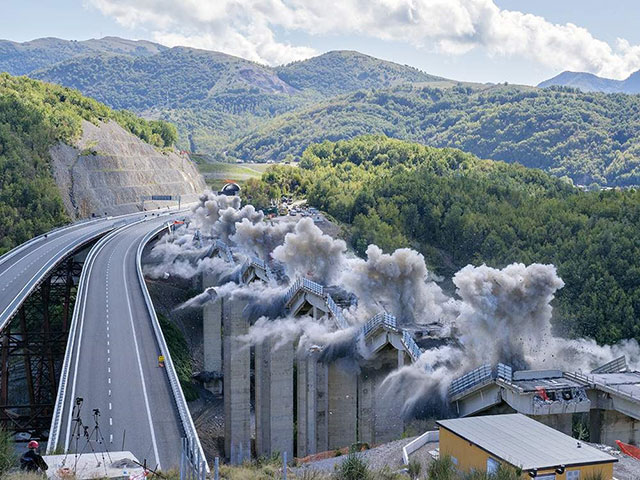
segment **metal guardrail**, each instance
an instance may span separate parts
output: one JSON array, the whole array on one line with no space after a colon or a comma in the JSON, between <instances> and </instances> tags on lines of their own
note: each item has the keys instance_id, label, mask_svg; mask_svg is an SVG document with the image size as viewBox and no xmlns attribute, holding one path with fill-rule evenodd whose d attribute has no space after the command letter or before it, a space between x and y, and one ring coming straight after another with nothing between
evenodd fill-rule
<instances>
[{"instance_id":1,"label":"metal guardrail","mask_svg":"<svg viewBox=\"0 0 640 480\"><path fill-rule=\"evenodd\" d=\"M247 262L243 265L240 277L242 278L244 276L248 269L252 267L263 270L269 280L273 280L273 275L271 270L268 264L264 261L258 258L259 257L251 256Z\"/></svg>"},{"instance_id":2,"label":"metal guardrail","mask_svg":"<svg viewBox=\"0 0 640 480\"><path fill-rule=\"evenodd\" d=\"M216 240L214 244L217 249L223 253L227 262L234 263L234 261L232 253L228 245L220 240Z\"/></svg>"},{"instance_id":3,"label":"metal guardrail","mask_svg":"<svg viewBox=\"0 0 640 480\"><path fill-rule=\"evenodd\" d=\"M380 312L373 317L361 328L360 333L361 335L366 337L369 333L379 326L381 325L387 328L392 330L397 331L397 321L396 317L392 315L385 312Z\"/></svg>"},{"instance_id":4,"label":"metal guardrail","mask_svg":"<svg viewBox=\"0 0 640 480\"><path fill-rule=\"evenodd\" d=\"M47 444L47 453L51 454L57 448L60 436L61 424L67 392L67 385L69 378L73 353L75 347L76 333L80 320L79 316L81 300L87 287L87 278L91 272L93 262L95 258L107 242L120 231L113 230L105 236L92 248L87 257L80 276L79 285L71 321L68 344L66 349L60 376L56 400L51 422L49 440ZM143 219L131 224L132 225L142 222Z\"/></svg>"},{"instance_id":5,"label":"metal guardrail","mask_svg":"<svg viewBox=\"0 0 640 480\"><path fill-rule=\"evenodd\" d=\"M449 396L452 397L480 384L492 379L492 370L490 364L485 364L452 381L449 390Z\"/></svg>"},{"instance_id":6,"label":"metal guardrail","mask_svg":"<svg viewBox=\"0 0 640 480\"><path fill-rule=\"evenodd\" d=\"M591 371L592 374L617 373L623 372L628 369L627 360L625 355L623 355Z\"/></svg>"},{"instance_id":7,"label":"metal guardrail","mask_svg":"<svg viewBox=\"0 0 640 480\"><path fill-rule=\"evenodd\" d=\"M44 279L55 266L70 253L74 251L98 237L106 233L110 230L106 227L105 231L92 232L81 237L70 243L65 245L46 263L29 280L11 302L0 314L0 332L4 329L6 325L16 312L18 308L31 293Z\"/></svg>"},{"instance_id":8,"label":"metal guardrail","mask_svg":"<svg viewBox=\"0 0 640 480\"><path fill-rule=\"evenodd\" d=\"M344 317L341 310L329 294L325 292L325 288L320 284L306 278L298 278L290 287L285 295L285 305L289 303L296 294L301 290L322 297L329 312L340 329L344 329L349 328L349 324Z\"/></svg>"},{"instance_id":9,"label":"metal guardrail","mask_svg":"<svg viewBox=\"0 0 640 480\"><path fill-rule=\"evenodd\" d=\"M340 329L348 329L349 325L338 306L329 294L327 293L325 301L329 311L330 311L334 318Z\"/></svg>"},{"instance_id":10,"label":"metal guardrail","mask_svg":"<svg viewBox=\"0 0 640 480\"><path fill-rule=\"evenodd\" d=\"M503 380L507 382L511 382L513 378L513 372L512 367L498 362L496 369L496 378Z\"/></svg>"},{"instance_id":11,"label":"metal guardrail","mask_svg":"<svg viewBox=\"0 0 640 480\"><path fill-rule=\"evenodd\" d=\"M402 332L402 342L414 362L418 360L422 353L422 350L418 346L415 341L412 335L408 331L404 330Z\"/></svg>"},{"instance_id":12,"label":"metal guardrail","mask_svg":"<svg viewBox=\"0 0 640 480\"><path fill-rule=\"evenodd\" d=\"M593 377L576 372L564 372L564 376L570 379L584 384L590 388L592 388L603 391L610 394L622 397L635 403L640 403L640 396L635 396L631 393L621 390L620 387L611 386L598 381Z\"/></svg>"},{"instance_id":13,"label":"metal guardrail","mask_svg":"<svg viewBox=\"0 0 640 480\"><path fill-rule=\"evenodd\" d=\"M152 320L153 327L160 350L165 359L165 367L181 421L184 429L188 444L195 450L191 452L193 458L197 458L204 462L207 472L210 471L194 424L183 392L179 382L178 376L162 331L149 293L147 288L142 270L141 260L142 252L148 242L167 226L163 225L148 233L139 244L136 256L136 261L137 273L141 288L147 308Z\"/></svg>"}]
</instances>

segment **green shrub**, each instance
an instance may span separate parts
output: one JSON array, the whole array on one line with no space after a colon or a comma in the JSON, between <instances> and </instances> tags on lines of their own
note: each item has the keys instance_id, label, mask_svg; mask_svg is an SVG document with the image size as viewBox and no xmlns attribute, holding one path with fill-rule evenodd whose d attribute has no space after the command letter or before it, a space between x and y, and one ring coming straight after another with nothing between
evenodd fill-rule
<instances>
[{"instance_id":1,"label":"green shrub","mask_svg":"<svg viewBox=\"0 0 640 480\"><path fill-rule=\"evenodd\" d=\"M453 462L450 456L444 456L435 460L430 463L427 472L429 480L455 480L458 478L455 464Z\"/></svg>"},{"instance_id":2,"label":"green shrub","mask_svg":"<svg viewBox=\"0 0 640 480\"><path fill-rule=\"evenodd\" d=\"M367 480L371 479L371 473L365 461L356 453L350 453L337 469L336 480Z\"/></svg>"},{"instance_id":3,"label":"green shrub","mask_svg":"<svg viewBox=\"0 0 640 480\"><path fill-rule=\"evenodd\" d=\"M2 478L5 473L16 464L17 459L14 450L13 440L11 434L7 431L1 428L0 429L0 478Z\"/></svg>"},{"instance_id":4,"label":"green shrub","mask_svg":"<svg viewBox=\"0 0 640 480\"><path fill-rule=\"evenodd\" d=\"M411 479L414 480L418 479L419 476L421 472L422 466L420 462L414 459L411 459L408 465L408 473Z\"/></svg>"}]
</instances>

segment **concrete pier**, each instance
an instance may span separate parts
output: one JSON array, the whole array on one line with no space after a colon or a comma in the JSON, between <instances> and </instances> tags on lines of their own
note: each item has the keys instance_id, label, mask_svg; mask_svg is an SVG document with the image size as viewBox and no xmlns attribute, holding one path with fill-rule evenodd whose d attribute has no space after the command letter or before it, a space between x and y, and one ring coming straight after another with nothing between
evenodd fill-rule
<instances>
[{"instance_id":1,"label":"concrete pier","mask_svg":"<svg viewBox=\"0 0 640 480\"><path fill-rule=\"evenodd\" d=\"M348 366L336 362L329 365L328 370L328 449L335 449L351 445L357 441L357 376L354 371L350 371Z\"/></svg>"},{"instance_id":2,"label":"concrete pier","mask_svg":"<svg viewBox=\"0 0 640 480\"><path fill-rule=\"evenodd\" d=\"M635 445L640 445L640 421L614 410L593 409L590 413L590 441L616 447L615 439L623 442Z\"/></svg>"},{"instance_id":3,"label":"concrete pier","mask_svg":"<svg viewBox=\"0 0 640 480\"><path fill-rule=\"evenodd\" d=\"M392 392L382 385L386 377L397 368L398 357L395 350L389 349L380 353L376 362L362 368L357 380L358 398L357 408L358 412L358 440L371 444L383 443L399 439L404 432L404 422L402 415L401 408L404 402L404 392Z\"/></svg>"},{"instance_id":4,"label":"concrete pier","mask_svg":"<svg viewBox=\"0 0 640 480\"><path fill-rule=\"evenodd\" d=\"M267 339L261 344L255 346L255 403L256 425L256 453L260 456L270 456L277 453L287 453L290 459L293 455L294 434L293 403L293 377L294 347L292 342L287 342L282 345L277 345L277 341L273 339Z\"/></svg>"},{"instance_id":5,"label":"concrete pier","mask_svg":"<svg viewBox=\"0 0 640 480\"><path fill-rule=\"evenodd\" d=\"M207 303L203 308L203 338L204 370L208 372L222 374L222 321L224 306L224 299L218 298L216 301ZM218 378L206 383L205 386L208 390L216 394L222 393L222 383Z\"/></svg>"},{"instance_id":6,"label":"concrete pier","mask_svg":"<svg viewBox=\"0 0 640 480\"><path fill-rule=\"evenodd\" d=\"M224 353L224 360L223 364L224 376L225 449L225 454L230 463L235 465L251 458L250 403L250 348L244 343L240 341L238 337L247 333L249 325L248 319L243 315L243 311L246 306L247 301L235 299L225 299L222 318L224 333L223 339Z\"/></svg>"},{"instance_id":7,"label":"concrete pier","mask_svg":"<svg viewBox=\"0 0 640 480\"><path fill-rule=\"evenodd\" d=\"M564 414L536 415L528 415L532 418L538 421L567 435L572 436L573 424L573 413L566 413Z\"/></svg>"},{"instance_id":8,"label":"concrete pier","mask_svg":"<svg viewBox=\"0 0 640 480\"><path fill-rule=\"evenodd\" d=\"M327 450L328 446L327 434L328 430L327 419L328 408L327 381L327 367L318 361L318 352L301 352L297 358L297 456L301 457Z\"/></svg>"}]
</instances>

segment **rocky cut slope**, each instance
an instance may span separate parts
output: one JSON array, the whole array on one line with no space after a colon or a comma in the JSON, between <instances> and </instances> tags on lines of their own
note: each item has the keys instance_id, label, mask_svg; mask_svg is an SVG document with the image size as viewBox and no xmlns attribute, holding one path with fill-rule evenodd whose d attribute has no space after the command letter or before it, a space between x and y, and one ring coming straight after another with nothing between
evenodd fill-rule
<instances>
[{"instance_id":1,"label":"rocky cut slope","mask_svg":"<svg viewBox=\"0 0 640 480\"><path fill-rule=\"evenodd\" d=\"M121 214L136 211L142 208L143 198L155 195L165 195L180 196L183 203L193 202L206 187L204 180L187 155L169 151L162 152L127 131L115 121L100 122L96 125L83 120L82 125L82 136L71 145L61 142L50 149L53 174L67 212L73 218L82 218L97 214ZM144 209L161 208L167 206L167 202L156 202L144 201Z\"/></svg>"},{"instance_id":2,"label":"rocky cut slope","mask_svg":"<svg viewBox=\"0 0 640 480\"><path fill-rule=\"evenodd\" d=\"M181 195L185 202L195 198L205 188L205 184L188 157L177 153L173 146L177 137L176 128L165 122L144 120L127 111L115 111L92 99L82 96L78 91L26 78L0 74L0 254L38 234L71 220L96 214L132 212L140 209L142 197L150 195Z\"/></svg>"}]
</instances>

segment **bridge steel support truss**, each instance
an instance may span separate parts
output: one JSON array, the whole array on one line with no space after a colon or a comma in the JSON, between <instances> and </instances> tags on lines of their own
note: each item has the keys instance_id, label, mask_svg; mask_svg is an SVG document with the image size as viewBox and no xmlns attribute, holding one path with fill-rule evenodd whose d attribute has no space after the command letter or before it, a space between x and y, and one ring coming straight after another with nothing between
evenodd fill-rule
<instances>
[{"instance_id":1,"label":"bridge steel support truss","mask_svg":"<svg viewBox=\"0 0 640 480\"><path fill-rule=\"evenodd\" d=\"M28 434L30 438L47 439L57 393L58 380L67 342L77 283L83 263L78 260L79 254L64 259L52 272L30 295L0 334L0 425L9 432Z\"/></svg>"}]
</instances>

